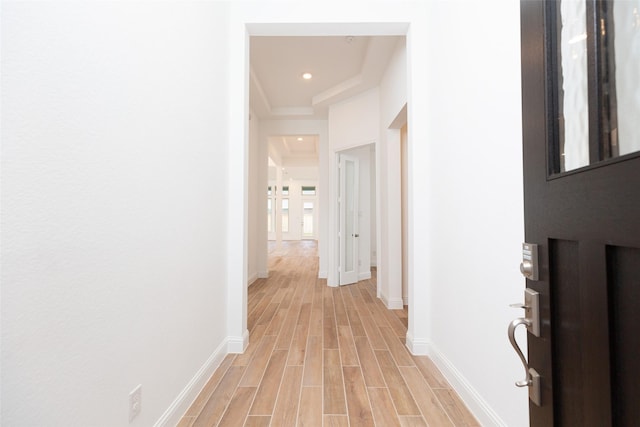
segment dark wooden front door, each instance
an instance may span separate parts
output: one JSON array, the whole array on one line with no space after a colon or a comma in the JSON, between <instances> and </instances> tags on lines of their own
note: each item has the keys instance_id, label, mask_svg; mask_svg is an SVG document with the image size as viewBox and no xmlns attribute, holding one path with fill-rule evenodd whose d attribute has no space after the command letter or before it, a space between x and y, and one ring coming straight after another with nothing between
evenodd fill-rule
<instances>
[{"instance_id":1,"label":"dark wooden front door","mask_svg":"<svg viewBox=\"0 0 640 427\"><path fill-rule=\"evenodd\" d=\"M625 18L624 7L639 3L626 0L615 1L623 9L615 10L613 2L594 1L550 2L521 0L523 129L525 212L525 234L527 243L539 244L539 280L527 280L527 286L540 293L541 329L540 338L528 333L528 362L541 376L541 405L530 402L531 426L640 426L640 155L640 74L625 76L625 70L635 70L640 60L638 39L623 41L621 37L639 37L625 30L630 25L640 30L640 16L633 17L633 8ZM623 19L637 19L636 24L629 24Z\"/></svg>"}]
</instances>

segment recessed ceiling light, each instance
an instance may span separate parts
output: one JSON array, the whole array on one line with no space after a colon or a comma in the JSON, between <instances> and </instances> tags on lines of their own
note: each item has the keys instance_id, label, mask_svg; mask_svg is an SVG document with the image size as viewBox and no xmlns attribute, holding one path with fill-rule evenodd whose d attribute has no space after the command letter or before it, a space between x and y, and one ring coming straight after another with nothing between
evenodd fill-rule
<instances>
[{"instance_id":1,"label":"recessed ceiling light","mask_svg":"<svg viewBox=\"0 0 640 427\"><path fill-rule=\"evenodd\" d=\"M310 80L313 77L311 73L307 72L306 72L302 74L302 78L306 80Z\"/></svg>"},{"instance_id":2,"label":"recessed ceiling light","mask_svg":"<svg viewBox=\"0 0 640 427\"><path fill-rule=\"evenodd\" d=\"M297 140L298 141L303 141L303 138L302 137L298 137Z\"/></svg>"}]
</instances>

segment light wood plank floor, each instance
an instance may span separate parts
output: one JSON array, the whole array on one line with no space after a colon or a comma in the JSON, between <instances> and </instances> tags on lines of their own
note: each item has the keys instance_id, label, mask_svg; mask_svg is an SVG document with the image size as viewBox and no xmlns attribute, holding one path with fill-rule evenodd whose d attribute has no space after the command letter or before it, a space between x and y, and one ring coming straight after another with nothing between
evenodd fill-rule
<instances>
[{"instance_id":1,"label":"light wood plank floor","mask_svg":"<svg viewBox=\"0 0 640 427\"><path fill-rule=\"evenodd\" d=\"M375 278L339 288L327 288L325 280L317 279L318 268L317 247L314 241L297 242L283 242L279 248L270 242L269 259L270 278L257 280L249 289L248 310L249 346L244 354L227 356L182 419L178 426L383 426L480 426L428 357L411 355L404 345L407 323L407 310L387 310L376 296Z\"/></svg>"}]
</instances>

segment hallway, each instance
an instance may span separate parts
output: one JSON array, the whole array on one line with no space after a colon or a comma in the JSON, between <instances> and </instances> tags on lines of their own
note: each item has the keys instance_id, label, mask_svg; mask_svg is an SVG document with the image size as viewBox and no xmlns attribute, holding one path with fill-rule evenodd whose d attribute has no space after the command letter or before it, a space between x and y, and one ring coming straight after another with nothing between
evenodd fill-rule
<instances>
[{"instance_id":1,"label":"hallway","mask_svg":"<svg viewBox=\"0 0 640 427\"><path fill-rule=\"evenodd\" d=\"M285 242L277 249L272 241L269 247L270 278L257 280L249 289L248 306L248 325L251 343L244 354L231 354L226 357L180 422L179 426L393 426L475 426L479 425L429 359L423 356L411 356L404 345L407 323L407 310L388 311L376 296L375 278L340 288L327 288L325 280L317 279L318 262L316 241Z\"/></svg>"}]
</instances>

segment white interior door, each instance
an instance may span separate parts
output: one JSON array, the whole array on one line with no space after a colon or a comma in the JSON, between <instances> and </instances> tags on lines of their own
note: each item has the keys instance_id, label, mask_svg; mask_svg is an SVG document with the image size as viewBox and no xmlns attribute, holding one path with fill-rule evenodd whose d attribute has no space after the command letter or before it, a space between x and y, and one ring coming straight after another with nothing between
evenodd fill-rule
<instances>
[{"instance_id":1,"label":"white interior door","mask_svg":"<svg viewBox=\"0 0 640 427\"><path fill-rule=\"evenodd\" d=\"M340 264L339 271L339 281L340 285L352 284L358 282L358 244L359 230L358 226L359 170L359 163L357 157L341 154L339 157L339 172L340 180L339 203L339 220L340 224L339 231Z\"/></svg>"}]
</instances>

